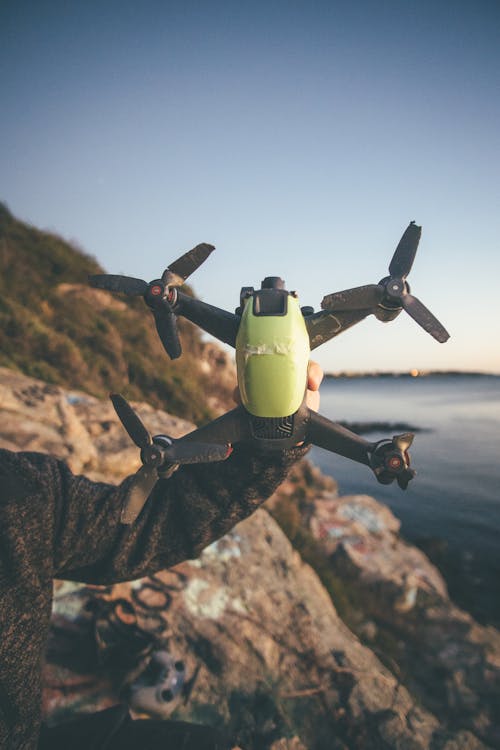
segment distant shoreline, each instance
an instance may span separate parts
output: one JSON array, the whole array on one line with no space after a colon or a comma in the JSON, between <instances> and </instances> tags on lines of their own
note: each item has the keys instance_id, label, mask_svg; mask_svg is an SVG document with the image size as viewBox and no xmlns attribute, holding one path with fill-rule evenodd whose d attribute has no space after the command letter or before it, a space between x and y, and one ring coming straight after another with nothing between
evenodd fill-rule
<instances>
[{"instance_id":1,"label":"distant shoreline","mask_svg":"<svg viewBox=\"0 0 500 750\"><path fill-rule=\"evenodd\" d=\"M346 379L369 378L404 378L413 379L425 377L461 377L480 378L484 377L491 378L499 378L500 374L494 373L453 370L431 370L427 371L423 370L413 370L405 372L357 372L343 371L336 373L329 372L324 374L326 379Z\"/></svg>"}]
</instances>

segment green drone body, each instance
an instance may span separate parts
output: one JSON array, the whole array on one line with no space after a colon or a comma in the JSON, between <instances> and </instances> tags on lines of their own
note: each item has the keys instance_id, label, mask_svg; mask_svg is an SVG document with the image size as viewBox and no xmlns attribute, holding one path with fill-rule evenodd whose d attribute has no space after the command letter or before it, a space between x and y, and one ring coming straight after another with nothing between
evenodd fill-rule
<instances>
[{"instance_id":1,"label":"green drone body","mask_svg":"<svg viewBox=\"0 0 500 750\"><path fill-rule=\"evenodd\" d=\"M309 337L297 297L283 290L263 289L254 292L243 301L243 309L235 345L238 383L243 406L254 416L277 418L294 414L302 404L306 388L310 345Z\"/></svg>"}]
</instances>

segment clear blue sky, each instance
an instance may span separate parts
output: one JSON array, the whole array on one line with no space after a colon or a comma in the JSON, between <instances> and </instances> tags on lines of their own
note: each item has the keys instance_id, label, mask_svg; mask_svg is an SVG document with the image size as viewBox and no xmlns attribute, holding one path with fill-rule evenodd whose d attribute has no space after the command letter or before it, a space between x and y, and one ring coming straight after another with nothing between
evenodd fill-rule
<instances>
[{"instance_id":1,"label":"clear blue sky","mask_svg":"<svg viewBox=\"0 0 500 750\"><path fill-rule=\"evenodd\" d=\"M317 308L324 294L381 279L397 242L410 219L423 225L423 237L410 279L414 293L442 320L453 339L440 346L405 315L386 326L372 318L314 352L326 370L360 369L461 368L500 372L500 4L495 0L312 2L120 1L2 0L0 7L0 198L21 218L74 240L109 270L152 279L185 250L204 240L218 248L191 282L203 300L234 310L241 285L257 285L265 275L282 275L303 301Z\"/></svg>"}]
</instances>

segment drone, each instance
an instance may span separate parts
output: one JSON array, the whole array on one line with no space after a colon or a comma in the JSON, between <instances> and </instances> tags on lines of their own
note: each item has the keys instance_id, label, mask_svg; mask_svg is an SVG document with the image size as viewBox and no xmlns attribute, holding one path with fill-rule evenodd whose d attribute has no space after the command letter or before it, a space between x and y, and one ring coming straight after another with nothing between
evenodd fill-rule
<instances>
[{"instance_id":1,"label":"drone","mask_svg":"<svg viewBox=\"0 0 500 750\"><path fill-rule=\"evenodd\" d=\"M242 287L238 306L233 314L183 293L179 288L208 257L215 247L205 243L198 245L170 264L161 277L150 282L122 275L102 274L90 276L89 283L96 288L143 297L153 315L157 331L164 348L171 359L178 358L182 352L177 326L177 317L182 316L223 342L235 348L240 404L218 418L178 439L162 435L152 436L128 402L119 394L111 395L112 403L127 433L140 450L142 463L125 501L121 518L122 523L131 524L136 520L159 478L170 476L181 464L220 461L228 458L234 444L242 443L270 451L279 451L304 443L313 444L370 467L381 484L397 483L404 490L416 473L410 466L409 449L415 435L406 433L374 442L370 442L309 408L306 401L309 352L372 314L382 322L392 321L404 310L428 333L440 343L446 342L450 335L439 321L411 291L406 279L412 267L421 235L421 227L411 222L403 234L389 265L389 274L379 282L332 293L323 298L320 311L300 306L297 292L286 290L284 279L275 276L265 277L260 288Z\"/></svg>"}]
</instances>

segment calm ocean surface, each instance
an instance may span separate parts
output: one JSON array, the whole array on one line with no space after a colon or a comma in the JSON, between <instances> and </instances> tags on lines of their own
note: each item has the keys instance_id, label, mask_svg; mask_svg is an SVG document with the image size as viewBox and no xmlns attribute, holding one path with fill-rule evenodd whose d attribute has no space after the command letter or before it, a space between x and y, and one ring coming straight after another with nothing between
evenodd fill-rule
<instances>
[{"instance_id":1,"label":"calm ocean surface","mask_svg":"<svg viewBox=\"0 0 500 750\"><path fill-rule=\"evenodd\" d=\"M404 533L408 539L435 538L448 540L450 549L469 555L486 571L488 579L500 571L500 377L482 376L445 375L424 377L329 379L321 386L321 413L335 421L371 421L406 422L425 430L417 433L411 450L413 466L418 474L404 493L396 485L380 486L368 468L316 448L312 450L311 458L324 472L335 476L342 494L361 493L369 494L386 503L401 520ZM390 431L384 435L376 433L363 435L370 440L393 436Z\"/></svg>"}]
</instances>

